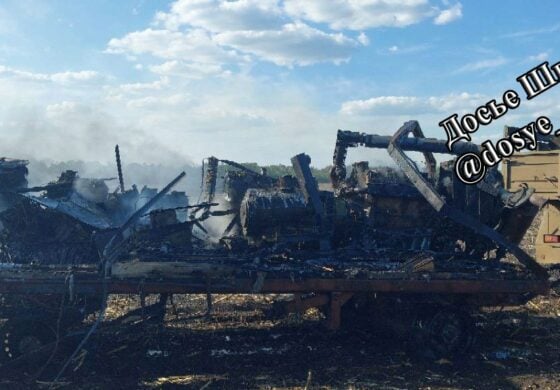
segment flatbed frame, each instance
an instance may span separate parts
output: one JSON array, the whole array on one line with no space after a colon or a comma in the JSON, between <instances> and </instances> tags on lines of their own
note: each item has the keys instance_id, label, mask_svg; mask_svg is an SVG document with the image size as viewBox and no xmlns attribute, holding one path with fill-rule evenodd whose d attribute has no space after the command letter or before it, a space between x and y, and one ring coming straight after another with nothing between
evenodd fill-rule
<instances>
[{"instance_id":1,"label":"flatbed frame","mask_svg":"<svg viewBox=\"0 0 560 390\"><path fill-rule=\"evenodd\" d=\"M444 297L451 301L457 301L472 306L510 305L523 304L534 296L548 294L550 286L547 280L527 276L506 275L489 272L466 273L430 272L383 272L369 273L366 278L316 277L287 276L281 272L245 271L230 275L213 275L209 273L191 272L187 274L163 275L161 270L146 273L144 277L103 277L95 267L52 267L15 266L0 268L0 294L35 295L51 295L70 294L102 297L104 293L111 294L246 294L294 294L294 299L286 304L287 310L301 312L310 307L326 305L328 309L327 328L336 329L340 326L340 309L354 294L413 295ZM164 268L183 263L162 263Z\"/></svg>"}]
</instances>

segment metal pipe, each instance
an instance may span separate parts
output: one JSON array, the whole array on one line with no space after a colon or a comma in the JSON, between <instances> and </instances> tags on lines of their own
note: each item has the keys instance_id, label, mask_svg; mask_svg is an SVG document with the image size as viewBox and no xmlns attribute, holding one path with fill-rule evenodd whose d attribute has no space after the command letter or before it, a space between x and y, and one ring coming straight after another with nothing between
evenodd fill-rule
<instances>
[{"instance_id":1,"label":"metal pipe","mask_svg":"<svg viewBox=\"0 0 560 390\"><path fill-rule=\"evenodd\" d=\"M120 189L123 194L125 191L123 175L122 170L120 154L119 147L117 144L115 147L115 153L117 166L119 183Z\"/></svg>"},{"instance_id":2,"label":"metal pipe","mask_svg":"<svg viewBox=\"0 0 560 390\"><path fill-rule=\"evenodd\" d=\"M409 151L427 152L460 155L469 152L478 153L482 150L479 145L469 142L458 141L453 146L452 151L448 150L446 141L433 138L423 138L410 137L400 140L399 145L402 150ZM371 148L380 148L385 149L389 146L392 136L388 136L373 134L368 134L350 131L339 130L337 141L350 146L357 146L362 145Z\"/></svg>"}]
</instances>

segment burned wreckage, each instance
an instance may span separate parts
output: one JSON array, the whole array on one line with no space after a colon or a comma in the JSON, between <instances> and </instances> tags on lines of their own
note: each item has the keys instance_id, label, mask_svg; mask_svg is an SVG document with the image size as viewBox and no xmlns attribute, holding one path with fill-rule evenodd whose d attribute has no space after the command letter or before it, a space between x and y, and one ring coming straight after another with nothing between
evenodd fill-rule
<instances>
[{"instance_id":1,"label":"burned wreckage","mask_svg":"<svg viewBox=\"0 0 560 390\"><path fill-rule=\"evenodd\" d=\"M19 160L0 160L0 180L4 189L0 196L0 228L1 245L0 262L5 263L51 265L95 264L100 262L99 253L117 229L134 213L140 209L157 194L157 189L145 187L140 190L134 185L129 189L125 189L120 160L120 152L116 146L119 186L111 193L106 182L117 178L81 178L76 171L67 170L61 173L57 180L40 187L26 187L27 161ZM143 248L149 249L156 238L160 239L158 249L163 245L172 246L176 241L185 246L190 241L185 223L188 206L188 198L184 192L173 191L166 195L139 220L137 239L143 240ZM180 239L174 235L181 235Z\"/></svg>"},{"instance_id":2,"label":"burned wreckage","mask_svg":"<svg viewBox=\"0 0 560 390\"><path fill-rule=\"evenodd\" d=\"M209 157L203 165L201 202L190 206L186 194L170 191L184 173L159 192L152 189L125 189L118 147L116 151L119 186L110 193L105 179L84 179L71 170L63 173L58 180L41 187L27 187L25 160L0 160L1 209L0 216L0 290L3 300L1 317L7 319L2 331L8 347L1 353L11 358L28 352L23 341L24 329L47 329L56 318L57 297L67 295L68 326L76 325L87 313L104 308L108 293L161 294L163 301L173 294L204 293L282 293L294 296L275 305L281 312L302 312L311 307L323 307L328 329L340 327L342 306L368 297L375 300L392 299L437 307L412 316L410 332L419 335L442 355L465 351L471 340L468 311L486 305L521 303L550 289L546 270L518 246L544 201L525 185L514 192L505 190L500 173L496 170L475 186L462 184L453 173L453 160L437 163L433 153L448 153L444 141L425 138L417 121L408 121L392 137L338 130L330 177L332 189L320 190L310 168L311 158L301 153L291 159L293 174L275 178L232 161ZM354 163L347 174L346 156L350 148L359 147L385 149L398 167L370 168L367 162ZM453 153L479 150L477 144L456 142ZM422 169L406 154L410 151L422 153L426 169ZM34 336L38 344L49 342L47 336ZM34 307L22 316L21 307Z\"/></svg>"}]
</instances>

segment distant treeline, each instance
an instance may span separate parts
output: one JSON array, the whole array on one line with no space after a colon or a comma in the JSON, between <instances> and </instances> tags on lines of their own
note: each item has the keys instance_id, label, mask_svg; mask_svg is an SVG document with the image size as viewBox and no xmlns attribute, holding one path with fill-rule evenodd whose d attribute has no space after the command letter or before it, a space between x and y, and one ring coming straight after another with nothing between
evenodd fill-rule
<instances>
[{"instance_id":1,"label":"distant treeline","mask_svg":"<svg viewBox=\"0 0 560 390\"><path fill-rule=\"evenodd\" d=\"M201 179L202 167L194 165L179 165L175 166L158 164L150 164L130 163L123 165L123 173L125 185L128 189L134 184L140 188L145 185L149 187L162 188L183 170L187 173L187 177L179 183L176 189L186 192L189 196L197 198L201 190ZM114 164L94 162L77 161L51 162L36 160L31 160L29 166L29 173L28 177L29 185L34 186L43 185L57 179L64 170L73 170L78 172L79 176L86 178L117 178L117 170ZM285 165L267 165L261 166L255 163L242 163L248 168L257 172L261 172L261 167L266 168L268 176L279 177L286 175L294 175L293 167ZM329 183L330 166L323 168L312 168L313 173L319 183ZM112 190L117 187L117 180L111 180L107 183ZM224 172L228 169L226 165L222 165L220 172Z\"/></svg>"},{"instance_id":2,"label":"distant treeline","mask_svg":"<svg viewBox=\"0 0 560 390\"><path fill-rule=\"evenodd\" d=\"M260 173L262 168L265 168L268 176L277 177L288 175L295 175L293 168L289 166L281 164L275 165L266 165L262 166L255 163L243 163L244 166L252 170ZM316 168L312 167L311 170L314 176L319 183L325 183L330 182L329 175L330 170L332 166L328 166L323 168Z\"/></svg>"}]
</instances>

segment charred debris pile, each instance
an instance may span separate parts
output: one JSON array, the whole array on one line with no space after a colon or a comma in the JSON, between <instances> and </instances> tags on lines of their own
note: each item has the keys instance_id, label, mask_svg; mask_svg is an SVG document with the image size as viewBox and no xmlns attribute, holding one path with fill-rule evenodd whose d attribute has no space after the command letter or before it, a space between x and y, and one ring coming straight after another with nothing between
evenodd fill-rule
<instances>
[{"instance_id":1,"label":"charred debris pile","mask_svg":"<svg viewBox=\"0 0 560 390\"><path fill-rule=\"evenodd\" d=\"M57 180L40 187L29 187L27 183L27 161L0 158L0 262L41 266L90 264L101 265L111 254L111 262L211 262L246 269L332 276L358 277L369 272L430 271L474 273L484 271L507 275L506 270L518 274L524 270L542 272L539 265L517 246L542 204L527 187L515 192L505 191L500 173L494 169L476 187L462 184L453 173L454 159L437 164L432 153L447 153L444 141L424 138L417 121L405 122L393 137L345 131L338 131L330 176L332 191L320 190L310 168L311 157L300 153L291 159L294 175L274 177L229 160L209 156L203 167L200 199L192 205L185 193L171 190L179 177L162 191L126 185L119 151L116 147L117 178L83 178L75 171L63 171ZM351 147L386 149L399 168L369 167L367 162L353 163L347 173L346 156ZM478 145L458 142L453 148L456 154L479 149ZM423 170L407 155L406 151L422 152L425 162ZM118 180L117 190L110 192L107 180Z\"/></svg>"}]
</instances>

